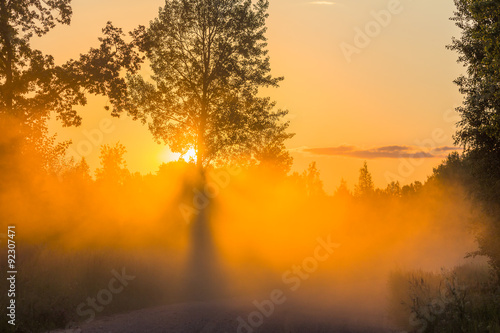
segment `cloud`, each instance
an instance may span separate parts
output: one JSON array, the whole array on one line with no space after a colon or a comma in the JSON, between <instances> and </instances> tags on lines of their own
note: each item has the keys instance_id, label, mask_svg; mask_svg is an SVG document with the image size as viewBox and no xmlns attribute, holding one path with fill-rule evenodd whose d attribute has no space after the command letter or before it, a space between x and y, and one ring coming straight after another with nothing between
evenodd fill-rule
<instances>
[{"instance_id":1,"label":"cloud","mask_svg":"<svg viewBox=\"0 0 500 333\"><path fill-rule=\"evenodd\" d=\"M376 147L367 149L363 149L350 145L342 145L342 146L319 148L301 148L299 151L306 153L317 155L334 156L342 156L359 158L364 159L397 158L441 158L446 157L449 152L461 150L457 147L444 146L429 148L414 146L396 145Z\"/></svg>"},{"instance_id":2,"label":"cloud","mask_svg":"<svg viewBox=\"0 0 500 333\"><path fill-rule=\"evenodd\" d=\"M447 146L443 146L441 147L433 148L433 151L445 152L450 151L456 151L461 149L462 148L454 147Z\"/></svg>"}]
</instances>

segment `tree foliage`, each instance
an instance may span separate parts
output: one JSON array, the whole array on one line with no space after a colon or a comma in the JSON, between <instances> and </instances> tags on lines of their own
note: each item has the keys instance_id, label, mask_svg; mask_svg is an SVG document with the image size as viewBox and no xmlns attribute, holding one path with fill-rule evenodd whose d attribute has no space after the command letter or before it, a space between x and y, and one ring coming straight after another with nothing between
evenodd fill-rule
<instances>
[{"instance_id":1,"label":"tree foliage","mask_svg":"<svg viewBox=\"0 0 500 333\"><path fill-rule=\"evenodd\" d=\"M32 38L43 36L58 24L70 24L72 13L71 0L0 0L0 115L15 117L22 124L32 126L43 126L51 112L55 112L58 119L66 126L81 124L81 118L74 109L74 105L86 105L86 93L109 95L111 100L116 100L118 95L123 92L125 81L120 76L120 70L125 67L132 71L140 60L129 45L123 42L121 30L114 27L109 23L103 30L105 36L100 39L101 47L92 49L77 60L71 60L62 65L56 65L53 55L46 55L31 46Z\"/></svg>"},{"instance_id":2,"label":"tree foliage","mask_svg":"<svg viewBox=\"0 0 500 333\"><path fill-rule=\"evenodd\" d=\"M99 156L101 167L95 170L96 181L104 181L110 183L116 184L123 185L126 179L129 178L130 174L129 170L127 168L126 162L123 156L126 152L126 148L122 144L118 143L114 146L106 145L101 145L100 156Z\"/></svg>"},{"instance_id":3,"label":"tree foliage","mask_svg":"<svg viewBox=\"0 0 500 333\"><path fill-rule=\"evenodd\" d=\"M458 124L459 128L455 137L456 143L462 145L465 149L463 156L451 155L443 166L434 171L438 176L445 177L458 173L462 175L470 192L484 210L492 217L492 221L484 223L485 230L478 238L480 250L478 254L486 255L500 276L500 248L497 244L500 233L500 222L498 218L500 210L500 28L500 2L489 0L455 0L457 10L452 18L461 30L461 38L455 38L449 48L458 52L460 61L467 69L466 74L461 76L455 81L464 97L463 105L456 110L462 115Z\"/></svg>"},{"instance_id":4,"label":"tree foliage","mask_svg":"<svg viewBox=\"0 0 500 333\"><path fill-rule=\"evenodd\" d=\"M348 198L352 196L352 195L348 188L346 180L343 178L342 178L339 185L334 194L334 197L339 198Z\"/></svg>"},{"instance_id":5,"label":"tree foliage","mask_svg":"<svg viewBox=\"0 0 500 333\"><path fill-rule=\"evenodd\" d=\"M280 121L288 112L284 110L275 110L275 103L267 97L259 96L259 87L276 87L283 78L272 76L265 34L268 0L260 0L255 3L249 0L167 0L159 15L148 27L140 27L133 32L135 44L145 53L153 73L150 81L139 75L128 74L129 94L125 100L118 101L118 107L129 112L134 118L148 124L155 139L168 145L173 152L185 153L193 147L197 152L197 164L203 168L210 164L215 165L237 160L245 160L254 164L272 157L289 170L291 159L284 147L284 141L293 135L286 132L289 123Z\"/></svg>"},{"instance_id":6,"label":"tree foliage","mask_svg":"<svg viewBox=\"0 0 500 333\"><path fill-rule=\"evenodd\" d=\"M462 115L458 124L459 128L455 136L456 143L463 146L470 165L469 171L477 183L477 187L473 194L481 199L498 201L500 190L500 2L487 0L455 0L457 9L453 18L462 34L460 38L454 38L449 48L459 53L459 60L467 69L466 74L461 76L455 81L464 97L463 105L456 110Z\"/></svg>"},{"instance_id":7,"label":"tree foliage","mask_svg":"<svg viewBox=\"0 0 500 333\"><path fill-rule=\"evenodd\" d=\"M396 197L400 197L402 193L401 187L399 181L392 181L392 182L388 184L385 190L385 193L390 196Z\"/></svg>"},{"instance_id":8,"label":"tree foliage","mask_svg":"<svg viewBox=\"0 0 500 333\"><path fill-rule=\"evenodd\" d=\"M61 65L56 64L54 57L32 47L32 39L42 37L58 24L69 25L72 17L71 0L0 0L0 115L2 128L9 127L11 134L0 146L12 146L14 151L6 161L19 171L19 176L23 177L20 168L16 167L17 160L11 157L17 154L32 159L36 167L51 173L60 173L65 167L65 152L71 142L56 143L56 136L48 136L47 121L53 115L65 126L79 126L82 119L74 107L86 105L88 94L99 94L107 96L112 102L118 100L126 90L125 79L119 75L124 67L130 72L135 72L141 60L130 45L123 41L123 32L109 22L103 30L103 37L99 38L99 47L91 49L76 60L72 59ZM112 115L118 115L115 109Z\"/></svg>"},{"instance_id":9,"label":"tree foliage","mask_svg":"<svg viewBox=\"0 0 500 333\"><path fill-rule=\"evenodd\" d=\"M308 167L303 173L302 176L304 180L305 188L307 195L314 197L323 196L327 193L324 192L322 179L321 181L320 177L320 173L316 166L316 162L311 162Z\"/></svg>"},{"instance_id":10,"label":"tree foliage","mask_svg":"<svg viewBox=\"0 0 500 333\"><path fill-rule=\"evenodd\" d=\"M23 117L28 120L34 121L39 120L42 111L48 107L46 98L54 79L54 60L52 56L43 55L41 51L32 49L29 41L35 36L40 37L45 34L58 23L69 25L72 13L69 0L63 0L46 2L42 1L28 1L0 0L0 37L1 41L0 50L0 112ZM26 112L28 108L32 112ZM70 117L66 113L66 118Z\"/></svg>"},{"instance_id":11,"label":"tree foliage","mask_svg":"<svg viewBox=\"0 0 500 333\"><path fill-rule=\"evenodd\" d=\"M358 184L356 185L355 186L355 191L354 191L356 196L364 196L373 194L375 190L374 185L371 174L368 170L367 162L365 161L362 168L360 169L359 174Z\"/></svg>"}]
</instances>

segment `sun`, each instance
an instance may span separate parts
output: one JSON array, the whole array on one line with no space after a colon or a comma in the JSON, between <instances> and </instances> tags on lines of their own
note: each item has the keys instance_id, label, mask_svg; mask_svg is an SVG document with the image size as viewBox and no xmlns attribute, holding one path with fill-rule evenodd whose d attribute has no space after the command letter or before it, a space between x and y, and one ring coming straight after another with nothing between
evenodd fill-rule
<instances>
[{"instance_id":1,"label":"sun","mask_svg":"<svg viewBox=\"0 0 500 333\"><path fill-rule=\"evenodd\" d=\"M196 156L197 158L196 150L194 148L190 148L182 157L183 159L188 162L192 160L196 161Z\"/></svg>"},{"instance_id":2,"label":"sun","mask_svg":"<svg viewBox=\"0 0 500 333\"><path fill-rule=\"evenodd\" d=\"M181 158L188 162L192 160L196 161L196 150L193 148L189 149L186 153L182 155L179 153L174 153L167 147L165 147L162 151L159 156L160 161L164 163L166 163L179 160L179 158Z\"/></svg>"}]
</instances>

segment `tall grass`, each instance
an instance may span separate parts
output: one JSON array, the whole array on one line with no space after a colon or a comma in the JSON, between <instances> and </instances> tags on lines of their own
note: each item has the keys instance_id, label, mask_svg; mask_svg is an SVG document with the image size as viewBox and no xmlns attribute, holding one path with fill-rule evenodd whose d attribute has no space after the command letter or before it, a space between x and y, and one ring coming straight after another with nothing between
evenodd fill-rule
<instances>
[{"instance_id":1,"label":"tall grass","mask_svg":"<svg viewBox=\"0 0 500 333\"><path fill-rule=\"evenodd\" d=\"M23 246L18 251L18 271L16 285L16 326L9 325L5 319L0 322L0 332L43 332L59 328L70 327L91 318L87 315L78 315L77 308L79 304L86 303L88 297L96 298L99 291L108 288L109 282L114 276L112 270L121 273L123 267L127 274L135 277L121 292L113 295L113 300L100 311L94 312L98 316L124 312L135 309L176 301L179 294L174 286L179 285L180 274L174 267L174 258L166 258L155 251L128 253L99 250L100 251L61 251L41 245ZM2 304L7 304L7 290L2 283Z\"/></svg>"},{"instance_id":2,"label":"tall grass","mask_svg":"<svg viewBox=\"0 0 500 333\"><path fill-rule=\"evenodd\" d=\"M498 282L490 268L485 264L465 264L448 271L443 270L439 273L418 270L408 271L395 271L391 273L389 281L390 294L389 311L393 324L402 330L410 332L461 333L500 332L500 290Z\"/></svg>"}]
</instances>

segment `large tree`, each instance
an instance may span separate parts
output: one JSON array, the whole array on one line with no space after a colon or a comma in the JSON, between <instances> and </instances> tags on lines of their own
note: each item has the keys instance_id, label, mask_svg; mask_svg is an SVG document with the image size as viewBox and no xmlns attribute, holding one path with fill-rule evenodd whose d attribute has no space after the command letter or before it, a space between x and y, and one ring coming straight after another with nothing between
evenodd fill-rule
<instances>
[{"instance_id":1,"label":"large tree","mask_svg":"<svg viewBox=\"0 0 500 333\"><path fill-rule=\"evenodd\" d=\"M151 22L149 27L140 27L132 33L134 44L145 54L152 71L150 79L137 74L128 73L128 89L126 98L116 100L114 104L117 111L126 111L136 119L148 124L156 141L165 143L174 152L186 153L190 149L196 149L196 161L200 176L199 190L204 191L204 172L208 166L215 166L233 163L279 165L282 171L288 171L292 162L283 142L293 136L287 132L288 123L281 121L288 111L275 109L275 103L268 98L260 95L259 88L277 87L282 77L272 77L266 39L266 21L269 4L268 0L259 0L254 3L250 0L166 0L164 7L160 9L158 17ZM209 210L205 207L197 212L191 226L192 245L187 270L187 291L194 297L204 297L219 292L222 284L217 266L217 258L209 223Z\"/></svg>"},{"instance_id":2,"label":"large tree","mask_svg":"<svg viewBox=\"0 0 500 333\"><path fill-rule=\"evenodd\" d=\"M31 46L31 40L44 35L58 24L70 24L72 13L71 0L0 0L0 115L14 117L19 123L35 127L43 127L51 112L55 112L56 116L65 126L80 125L81 118L74 109L74 105L86 105L86 93L109 95L111 100L117 99L124 90L125 80L120 77L120 71L124 66L133 72L139 60L129 45L123 42L121 31L109 24L103 29L104 37L100 38L100 47L91 50L76 60L71 60L62 65L56 65L53 56L44 54Z\"/></svg>"},{"instance_id":3,"label":"large tree","mask_svg":"<svg viewBox=\"0 0 500 333\"><path fill-rule=\"evenodd\" d=\"M500 212L500 1L494 0L455 0L457 10L452 18L461 30L461 38L455 38L449 48L459 53L459 60L466 68L466 74L459 77L456 81L464 98L463 105L457 109L461 116L455 138L456 143L464 147L464 153L462 157L450 156L446 166L459 165L463 170L463 177L467 179L467 183L473 196L489 214L492 218L490 223L486 223L486 230L479 238L480 253L488 256L500 275L500 247L498 240L500 233L500 221L498 217Z\"/></svg>"},{"instance_id":4,"label":"large tree","mask_svg":"<svg viewBox=\"0 0 500 333\"><path fill-rule=\"evenodd\" d=\"M53 172L60 170L69 142L56 145L55 136L49 137L46 123L50 116L55 116L65 126L79 126L82 118L76 111L75 106L86 104L88 94L99 94L108 96L111 101L119 100L126 91L126 81L119 73L125 67L130 73L137 69L141 60L133 50L131 45L124 42L122 31L108 23L103 30L104 36L99 39L100 47L91 49L76 60L72 59L60 65L56 64L54 57L32 47L32 40L43 36L58 24L70 24L72 13L70 0L0 0L0 131L3 135L0 145L0 166L3 176L8 178L15 174L24 179L22 166L33 168L33 160L41 164L34 167ZM112 114L117 115L116 109Z\"/></svg>"},{"instance_id":5,"label":"large tree","mask_svg":"<svg viewBox=\"0 0 500 333\"><path fill-rule=\"evenodd\" d=\"M500 191L500 2L488 0L455 0L457 9L453 18L462 33L461 38L455 38L449 48L459 53L459 60L467 69L466 74L461 76L455 81L464 97L463 105L457 109L461 116L455 138L456 142L465 148L465 154L469 159L474 160L475 167L470 170L476 177L477 184L476 194L483 199L498 199Z\"/></svg>"},{"instance_id":6,"label":"large tree","mask_svg":"<svg viewBox=\"0 0 500 333\"><path fill-rule=\"evenodd\" d=\"M141 27L134 32L135 43L146 55L152 70L151 80L139 75L128 74L129 93L127 100L116 103L117 109L126 110L136 119L148 124L155 139L166 144L175 152L185 153L190 149L196 149L198 167L203 169L209 165L218 165L237 160L252 163L274 160L286 170L290 167L291 159L285 148L284 141L293 135L286 132L289 123L281 121L288 112L284 110L275 110L275 103L267 97L259 96L259 87L277 87L282 77L272 77L265 36L268 0L259 0L254 3L250 0L167 0L159 15L148 27Z\"/></svg>"}]
</instances>

